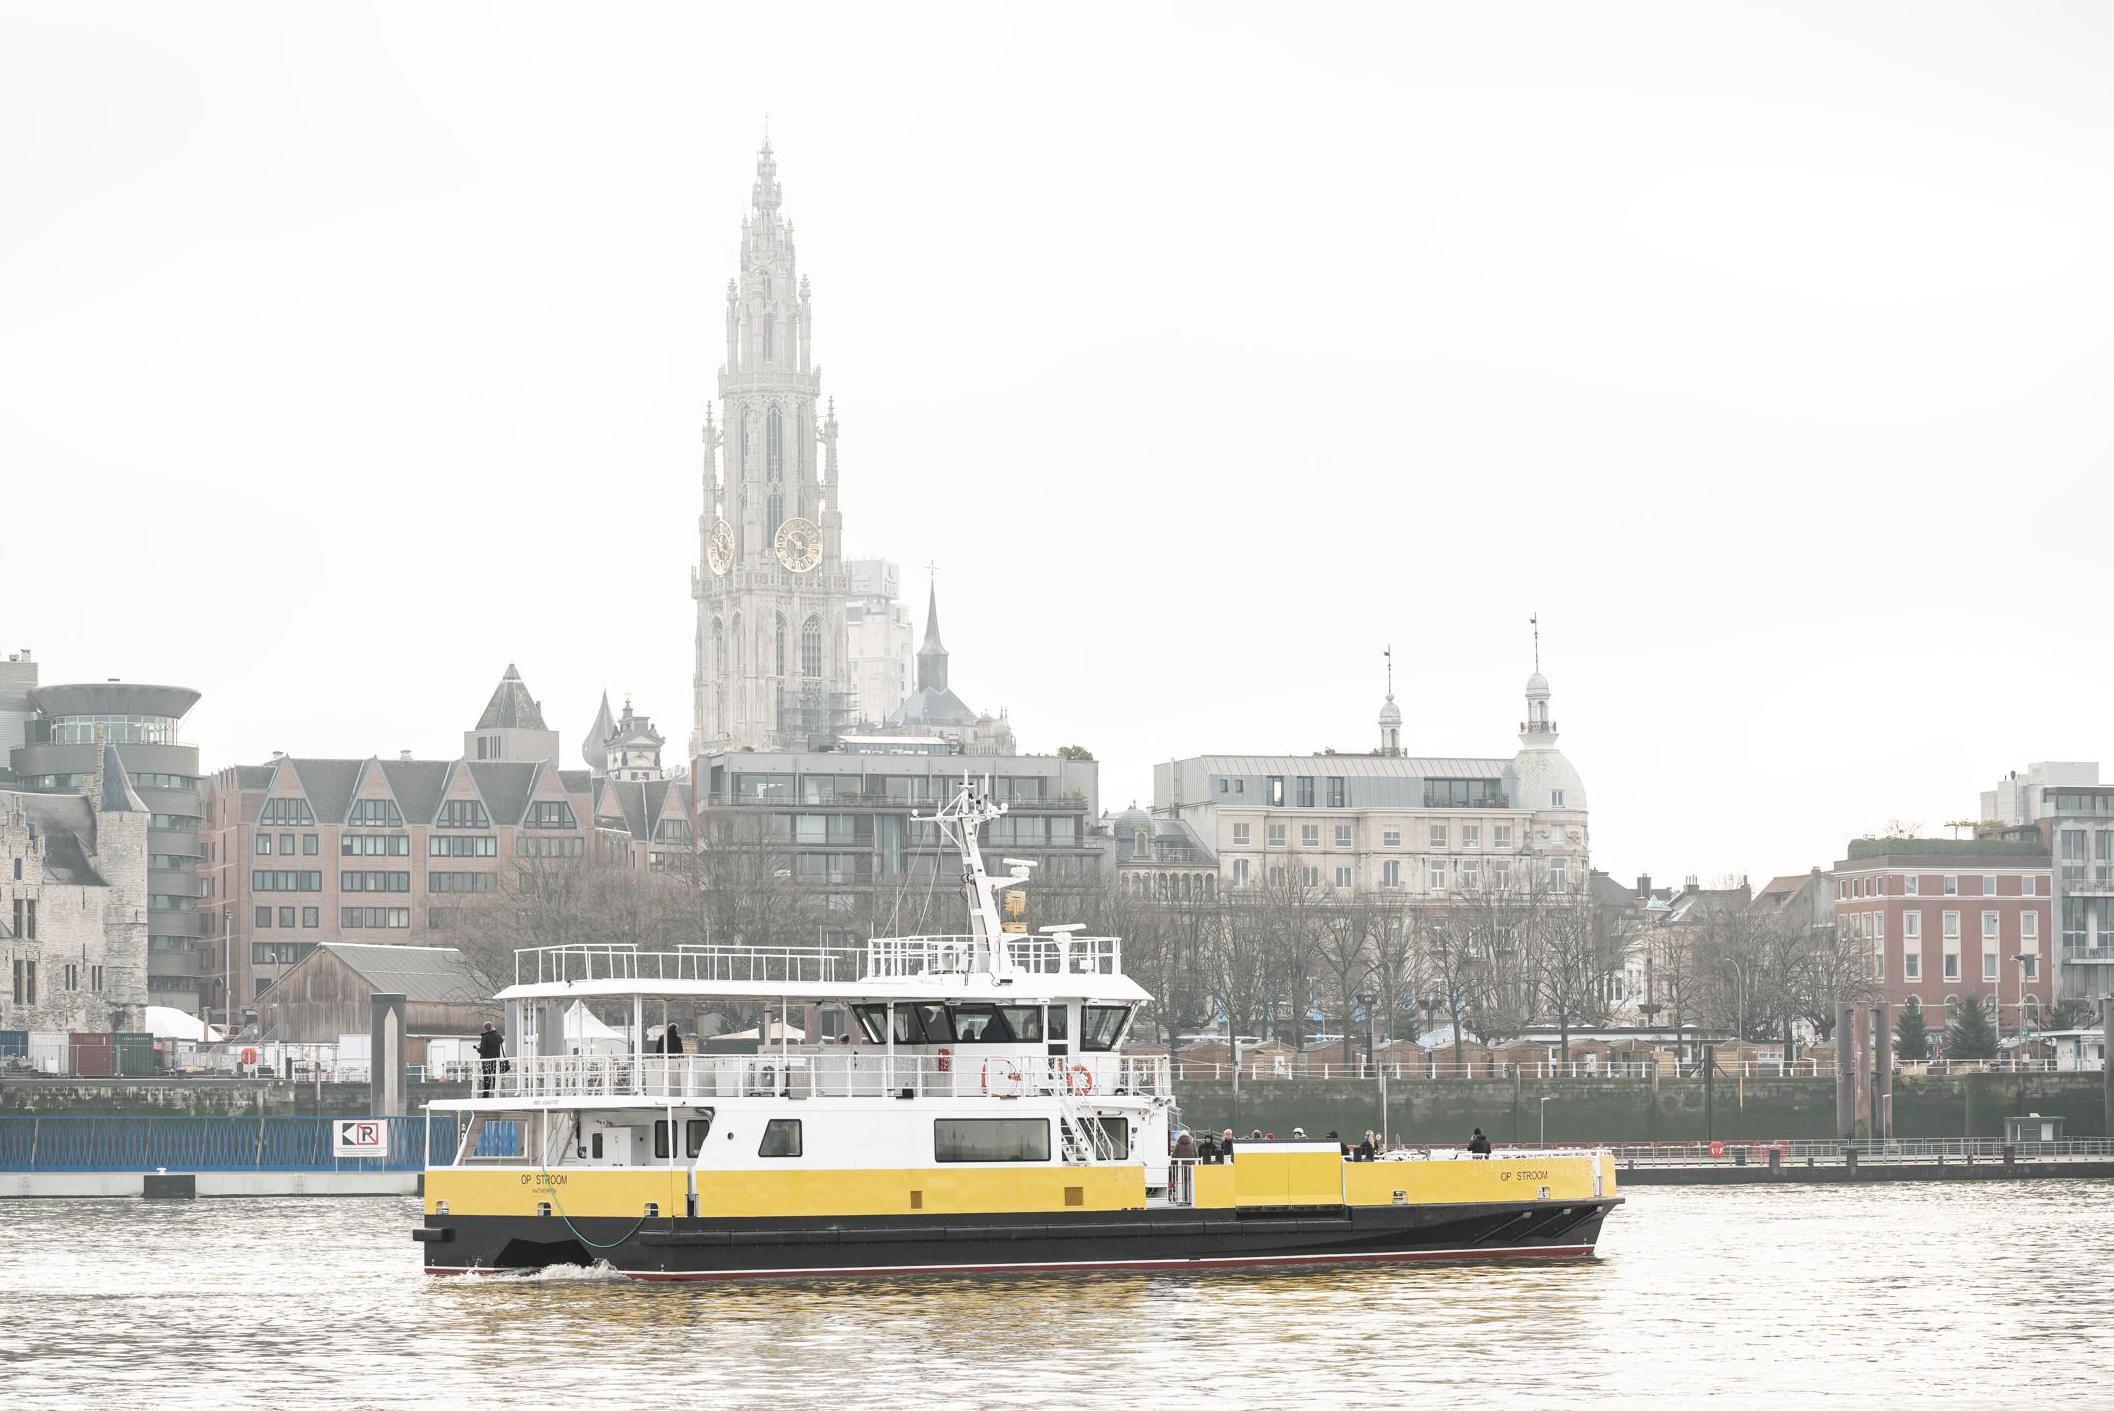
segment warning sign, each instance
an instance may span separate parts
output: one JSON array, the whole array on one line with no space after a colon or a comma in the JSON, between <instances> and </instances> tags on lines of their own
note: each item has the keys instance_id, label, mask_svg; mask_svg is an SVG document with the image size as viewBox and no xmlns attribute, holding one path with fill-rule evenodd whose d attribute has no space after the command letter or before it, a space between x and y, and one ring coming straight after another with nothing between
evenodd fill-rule
<instances>
[{"instance_id":1,"label":"warning sign","mask_svg":"<svg viewBox=\"0 0 2114 1411\"><path fill-rule=\"evenodd\" d=\"M338 1119L333 1121L333 1156L337 1158L374 1158L385 1159L388 1155L389 1125L384 1119Z\"/></svg>"}]
</instances>

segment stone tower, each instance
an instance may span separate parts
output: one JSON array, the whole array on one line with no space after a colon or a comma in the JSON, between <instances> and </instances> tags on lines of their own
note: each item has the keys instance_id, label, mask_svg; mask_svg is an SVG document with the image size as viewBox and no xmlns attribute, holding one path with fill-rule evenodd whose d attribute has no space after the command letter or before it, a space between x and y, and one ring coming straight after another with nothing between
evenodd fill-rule
<instances>
[{"instance_id":1,"label":"stone tower","mask_svg":"<svg viewBox=\"0 0 2114 1411\"><path fill-rule=\"evenodd\" d=\"M792 223L782 217L775 159L767 139L758 155L751 210L743 222L739 274L726 286L726 357L718 379L718 420L707 414L699 565L692 577L697 605L692 756L726 748L807 749L849 726L855 704L846 630L847 571L842 561L837 485L837 426L832 406L819 408L820 370L813 360L811 290L797 269Z\"/></svg>"}]
</instances>

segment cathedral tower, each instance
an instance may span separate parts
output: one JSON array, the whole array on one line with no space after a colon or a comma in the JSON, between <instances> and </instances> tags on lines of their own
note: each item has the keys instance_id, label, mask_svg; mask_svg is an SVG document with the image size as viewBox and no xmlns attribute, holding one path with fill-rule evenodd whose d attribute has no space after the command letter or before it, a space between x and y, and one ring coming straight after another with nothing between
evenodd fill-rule
<instances>
[{"instance_id":1,"label":"cathedral tower","mask_svg":"<svg viewBox=\"0 0 2114 1411\"><path fill-rule=\"evenodd\" d=\"M809 749L851 725L854 703L846 625L848 574L842 561L834 407L819 409L820 371L812 357L812 312L808 282L797 270L792 223L782 217L775 160L767 138L759 152L750 212L743 222L739 273L726 287L725 362L718 375L718 421L707 410L699 564L692 577L697 610L693 756L724 749Z\"/></svg>"}]
</instances>

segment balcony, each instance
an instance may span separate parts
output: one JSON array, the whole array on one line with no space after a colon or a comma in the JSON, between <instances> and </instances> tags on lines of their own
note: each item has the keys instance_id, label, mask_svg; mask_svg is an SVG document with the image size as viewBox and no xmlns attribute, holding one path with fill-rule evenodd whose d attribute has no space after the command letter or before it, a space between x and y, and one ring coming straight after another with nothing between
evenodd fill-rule
<instances>
[{"instance_id":1,"label":"balcony","mask_svg":"<svg viewBox=\"0 0 2114 1411\"><path fill-rule=\"evenodd\" d=\"M496 1098L569 1103L585 1098L642 1098L669 1102L743 1097L894 1099L907 1092L919 1098L982 1101L1038 1096L1086 1097L1100 1095L1166 1097L1172 1093L1168 1058L1081 1054L1058 1058L1013 1054L979 1058L963 1048L948 1057L902 1054L891 1058L884 1048L798 1049L749 1055L535 1056L510 1059L510 1068L494 1076Z\"/></svg>"},{"instance_id":2,"label":"balcony","mask_svg":"<svg viewBox=\"0 0 2114 1411\"><path fill-rule=\"evenodd\" d=\"M2086 942L2064 942L2061 953L2064 963L2114 964L2114 940L2104 940L2096 945Z\"/></svg>"},{"instance_id":3,"label":"balcony","mask_svg":"<svg viewBox=\"0 0 2114 1411\"><path fill-rule=\"evenodd\" d=\"M2064 867L2059 874L2059 885L2064 895L2114 894L2114 866L2101 866L2096 868Z\"/></svg>"}]
</instances>

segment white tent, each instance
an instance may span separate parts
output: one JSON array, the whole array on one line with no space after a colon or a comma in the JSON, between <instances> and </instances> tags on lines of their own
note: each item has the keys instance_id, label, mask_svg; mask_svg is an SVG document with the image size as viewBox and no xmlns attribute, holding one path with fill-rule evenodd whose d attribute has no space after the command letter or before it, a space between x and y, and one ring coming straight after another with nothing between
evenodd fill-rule
<instances>
[{"instance_id":1,"label":"white tent","mask_svg":"<svg viewBox=\"0 0 2114 1411\"><path fill-rule=\"evenodd\" d=\"M565 1039L568 1050L575 1053L620 1055L627 1051L628 1045L624 1033L597 1019L581 1001L577 1001L565 1014Z\"/></svg>"},{"instance_id":2,"label":"white tent","mask_svg":"<svg viewBox=\"0 0 2114 1411\"><path fill-rule=\"evenodd\" d=\"M769 1036L767 1041L774 1044L783 1041L794 1043L805 1043L805 1036L800 1028L787 1024L774 1017L769 1020ZM743 1030L714 1036L712 1042L730 1041L735 1042L763 1042L762 1031L758 1026Z\"/></svg>"},{"instance_id":3,"label":"white tent","mask_svg":"<svg viewBox=\"0 0 2114 1411\"><path fill-rule=\"evenodd\" d=\"M157 1038L213 1043L221 1041L224 1035L222 1030L207 1024L199 1018L173 1007L149 1005L145 1010L144 1027Z\"/></svg>"}]
</instances>

